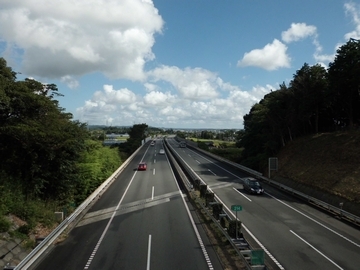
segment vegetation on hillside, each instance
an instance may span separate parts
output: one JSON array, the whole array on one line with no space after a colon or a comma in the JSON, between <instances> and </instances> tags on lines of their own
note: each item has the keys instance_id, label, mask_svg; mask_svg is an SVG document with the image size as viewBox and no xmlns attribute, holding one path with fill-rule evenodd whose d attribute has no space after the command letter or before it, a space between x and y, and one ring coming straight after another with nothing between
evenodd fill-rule
<instances>
[{"instance_id":1,"label":"vegetation on hillside","mask_svg":"<svg viewBox=\"0 0 360 270\"><path fill-rule=\"evenodd\" d=\"M310 66L306 62L301 69L297 71L288 85L283 84L277 89L268 94L258 103L253 105L249 113L244 116L244 130L237 146L244 147L241 164L262 172L266 168L268 157L276 156L280 149L296 138L324 132L331 132L346 129L358 129L360 122L360 42L352 39L337 50L337 55L327 70L321 65Z\"/></svg>"},{"instance_id":2,"label":"vegetation on hillside","mask_svg":"<svg viewBox=\"0 0 360 270\"><path fill-rule=\"evenodd\" d=\"M33 79L17 80L15 72L7 65L4 59L0 57L0 150L1 154L0 171L0 230L5 231L10 227L4 216L10 214L14 214L27 222L26 229L21 229L22 232L28 231L39 222L46 225L54 221L53 212L66 210L70 211L93 191L99 184L110 176L122 164L118 148L103 147L100 141L91 140L86 125L77 121L72 121L72 114L66 113L55 98L61 95L54 84L43 84Z\"/></svg>"}]
</instances>

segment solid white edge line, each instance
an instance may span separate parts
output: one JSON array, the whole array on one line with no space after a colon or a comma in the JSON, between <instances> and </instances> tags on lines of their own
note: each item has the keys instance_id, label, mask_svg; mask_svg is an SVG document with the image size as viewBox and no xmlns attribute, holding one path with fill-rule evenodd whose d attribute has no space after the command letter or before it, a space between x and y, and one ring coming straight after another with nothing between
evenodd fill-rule
<instances>
[{"instance_id":1,"label":"solid white edge line","mask_svg":"<svg viewBox=\"0 0 360 270\"><path fill-rule=\"evenodd\" d=\"M328 227L311 217L293 207L277 198L270 194L266 192L266 194L284 205L293 210L296 212L312 221L326 229L342 238L347 241L358 247L360 247L360 244L357 243L344 236L332 229Z\"/></svg>"},{"instance_id":2,"label":"solid white edge line","mask_svg":"<svg viewBox=\"0 0 360 270\"><path fill-rule=\"evenodd\" d=\"M214 269L211 262L210 258L207 252L204 244L202 240L199 232L196 226L190 211L185 201L184 196L181 196L184 206L186 210L192 226L195 233L200 246L204 256L206 262L209 268L209 270L213 270ZM166 157L168 161L171 172L172 172L173 178L180 194L182 195L181 190L176 180L176 178L172 168L170 165L170 163L167 157Z\"/></svg>"},{"instance_id":3,"label":"solid white edge line","mask_svg":"<svg viewBox=\"0 0 360 270\"><path fill-rule=\"evenodd\" d=\"M209 169L207 170L215 176L217 175Z\"/></svg>"},{"instance_id":4,"label":"solid white edge line","mask_svg":"<svg viewBox=\"0 0 360 270\"><path fill-rule=\"evenodd\" d=\"M92 261L95 256L97 251L101 244L109 228L112 221L124 198L138 171L136 170L131 179L122 196L116 207L113 212L113 213L106 226L96 245L93 250L84 268L84 269L88 269L89 268ZM143 159L147 152L147 150L146 150L141 160L143 160Z\"/></svg>"},{"instance_id":5,"label":"solid white edge line","mask_svg":"<svg viewBox=\"0 0 360 270\"><path fill-rule=\"evenodd\" d=\"M152 237L150 233L148 243L148 248L147 263L147 268L145 269L150 270L150 266L151 250L151 241Z\"/></svg>"},{"instance_id":6,"label":"solid white edge line","mask_svg":"<svg viewBox=\"0 0 360 270\"><path fill-rule=\"evenodd\" d=\"M153 201L154 197L154 185L152 188L152 198L151 198Z\"/></svg>"},{"instance_id":7,"label":"solid white edge line","mask_svg":"<svg viewBox=\"0 0 360 270\"><path fill-rule=\"evenodd\" d=\"M322 256L332 263L333 264L338 268L343 270L343 268L338 265L328 257L321 252L317 249L304 239L302 238L294 232L291 230L289 231L292 233L301 240L305 243L312 248Z\"/></svg>"},{"instance_id":8,"label":"solid white edge line","mask_svg":"<svg viewBox=\"0 0 360 270\"><path fill-rule=\"evenodd\" d=\"M252 200L240 192L234 187L233 186L233 190L234 190L245 198L249 201L252 202Z\"/></svg>"}]
</instances>

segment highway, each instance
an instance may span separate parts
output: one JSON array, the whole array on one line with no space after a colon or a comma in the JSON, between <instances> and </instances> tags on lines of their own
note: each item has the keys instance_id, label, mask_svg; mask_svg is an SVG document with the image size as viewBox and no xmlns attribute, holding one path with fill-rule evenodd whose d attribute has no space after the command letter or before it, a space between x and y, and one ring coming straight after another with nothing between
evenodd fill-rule
<instances>
[{"instance_id":1,"label":"highway","mask_svg":"<svg viewBox=\"0 0 360 270\"><path fill-rule=\"evenodd\" d=\"M50 248L40 261L34 265L33 269L41 270L56 269L132 269L223 269L193 210L177 184L166 155L159 155L159 150L163 147L162 140L157 140L155 146L150 146L149 142L144 145L136 156L108 189L97 201L70 232L64 241ZM137 164L142 161L147 163L147 171L137 171Z\"/></svg>"},{"instance_id":2,"label":"highway","mask_svg":"<svg viewBox=\"0 0 360 270\"><path fill-rule=\"evenodd\" d=\"M350 226L326 213L314 208L299 200L274 188L263 184L265 195L250 195L243 190L241 179L249 175L231 166L213 159L189 148L180 148L175 140L168 139L169 144L177 154L217 196L228 210L234 205L241 205L243 209L237 214L243 225L242 230L247 239L256 247L264 249L266 253L266 260L272 263L275 269L307 270L312 269L351 269L355 270L360 269L360 231L356 228Z\"/></svg>"}]
</instances>

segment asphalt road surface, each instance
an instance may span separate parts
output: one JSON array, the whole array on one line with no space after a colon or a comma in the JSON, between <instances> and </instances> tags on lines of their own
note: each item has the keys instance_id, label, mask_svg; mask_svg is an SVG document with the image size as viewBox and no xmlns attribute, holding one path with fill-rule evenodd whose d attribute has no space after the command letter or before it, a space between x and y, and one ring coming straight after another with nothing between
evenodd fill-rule
<instances>
[{"instance_id":1,"label":"asphalt road surface","mask_svg":"<svg viewBox=\"0 0 360 270\"><path fill-rule=\"evenodd\" d=\"M51 248L42 259L34 268L39 270L58 269L147 269L223 269L203 230L185 197L180 190L171 169L166 155L159 155L159 150L164 147L159 139L153 147L149 142L142 147L138 154L119 176L116 180L86 214L63 242ZM147 163L147 171L137 171L137 164L142 161Z\"/></svg>"},{"instance_id":2,"label":"asphalt road surface","mask_svg":"<svg viewBox=\"0 0 360 270\"><path fill-rule=\"evenodd\" d=\"M356 270L360 269L360 231L356 228L350 226L328 214L314 208L295 198L267 185L263 184L265 195L251 195L243 190L242 178L249 176L231 166L222 163L188 148L179 148L178 143L174 140L169 139L169 143L183 160L209 187L230 211L231 205L241 205L243 210L238 212L238 217L242 222L244 235L253 238L252 243L266 252L266 259L279 269L303 270L334 269L351 269Z\"/></svg>"}]
</instances>

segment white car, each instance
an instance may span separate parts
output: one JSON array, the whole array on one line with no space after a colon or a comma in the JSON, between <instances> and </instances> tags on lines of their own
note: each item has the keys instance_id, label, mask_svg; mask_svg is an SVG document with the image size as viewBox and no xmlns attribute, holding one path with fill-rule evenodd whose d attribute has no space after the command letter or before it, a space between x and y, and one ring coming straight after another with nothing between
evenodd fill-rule
<instances>
[{"instance_id":1,"label":"white car","mask_svg":"<svg viewBox=\"0 0 360 270\"><path fill-rule=\"evenodd\" d=\"M159 152L159 154L164 155L165 153L164 149L160 149Z\"/></svg>"}]
</instances>

